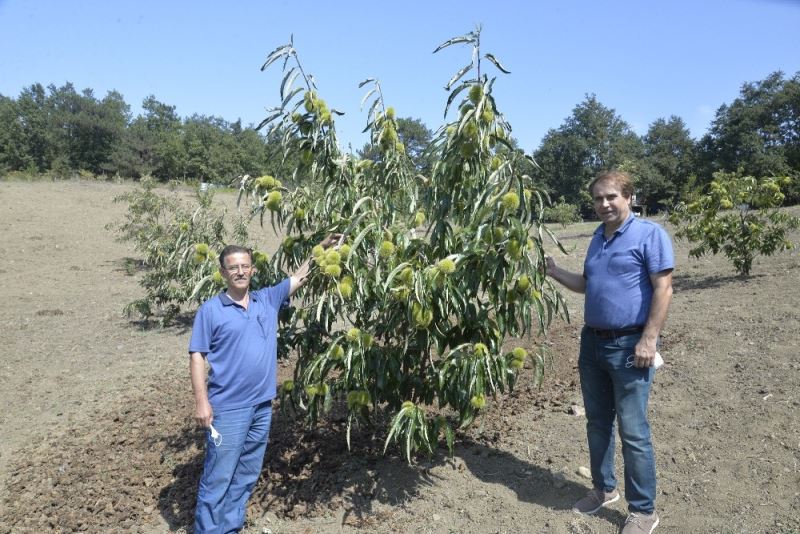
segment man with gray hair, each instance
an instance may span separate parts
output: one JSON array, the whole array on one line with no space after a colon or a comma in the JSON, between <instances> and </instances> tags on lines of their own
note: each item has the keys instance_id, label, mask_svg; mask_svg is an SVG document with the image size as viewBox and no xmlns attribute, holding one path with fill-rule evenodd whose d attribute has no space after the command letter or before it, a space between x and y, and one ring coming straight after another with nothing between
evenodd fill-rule
<instances>
[{"instance_id":1,"label":"man with gray hair","mask_svg":"<svg viewBox=\"0 0 800 534\"><path fill-rule=\"evenodd\" d=\"M272 401L276 397L277 345L278 312L286 300L305 283L310 267L310 260L301 265L295 273L273 286L250 291L251 279L256 270L251 249L229 244L219 254L220 270L228 289L203 303L196 316L189 345L191 382L195 399L195 420L207 433L205 461L197 496L194 532L198 534L238 532L243 527L247 502L260 475L271 423ZM324 247L331 246L340 236L330 236L320 244ZM206 360L211 368L206 379Z\"/></svg>"}]
</instances>

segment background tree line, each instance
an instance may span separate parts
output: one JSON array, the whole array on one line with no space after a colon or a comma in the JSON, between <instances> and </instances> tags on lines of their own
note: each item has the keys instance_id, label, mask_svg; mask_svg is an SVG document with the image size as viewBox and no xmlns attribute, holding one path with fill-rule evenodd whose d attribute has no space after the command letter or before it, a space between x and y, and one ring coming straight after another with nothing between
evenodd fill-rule
<instances>
[{"instance_id":1,"label":"background tree line","mask_svg":"<svg viewBox=\"0 0 800 534\"><path fill-rule=\"evenodd\" d=\"M793 179L786 196L787 205L800 202L800 72L787 79L782 72L775 72L762 81L743 84L738 99L719 107L707 133L698 140L693 139L683 120L677 116L655 119L643 136L636 135L628 124L613 110L600 103L594 95L587 95L560 127L548 131L534 155L539 166L535 174L555 198L563 197L566 202L578 206L585 214L590 209L588 194L585 186L600 169L615 167L630 171L636 179L639 199L649 211L670 208L679 200L691 198L695 191L711 182L715 172L720 171L756 176L789 176Z\"/></svg>"},{"instance_id":2,"label":"background tree line","mask_svg":"<svg viewBox=\"0 0 800 534\"><path fill-rule=\"evenodd\" d=\"M734 102L719 107L707 133L695 141L681 117L657 118L640 137L614 109L606 107L593 95L587 95L558 128L550 129L532 155L538 166L530 165L529 174L551 193L559 212L553 218L566 218L591 213L586 185L601 168L617 167L630 171L636 179L640 202L651 212L673 206L710 182L717 170L756 176L792 176L785 202L800 203L800 72L789 78L777 71L761 81L745 83ZM242 174L273 174L291 180L283 170L296 167L283 159L279 131L267 137L238 121L232 123L215 116L194 115L181 119L173 106L161 102L151 95L144 100L141 114L134 117L120 92L111 91L99 100L90 88L78 93L69 82L61 87L32 84L14 98L0 95L0 173L16 171L65 175L79 171L137 179L148 174L162 181L176 179L228 184ZM423 150L433 134L420 119L404 118L398 120L398 136L420 172L426 173L433 163ZM373 159L381 157L375 148L365 144L358 155Z\"/></svg>"},{"instance_id":3,"label":"background tree line","mask_svg":"<svg viewBox=\"0 0 800 534\"><path fill-rule=\"evenodd\" d=\"M144 100L141 114L133 118L130 108L120 93L111 90L103 99L98 99L90 88L78 93L70 82L61 87L34 84L22 90L16 99L0 95L0 172L18 171L63 175L83 171L99 175L114 175L137 179L148 174L161 181L174 179L193 180L225 184L243 174L279 173L282 162L277 140L266 139L252 128L242 126L241 121L230 122L215 116L194 115L183 119L176 114L175 107L161 102L151 95Z\"/></svg>"}]
</instances>

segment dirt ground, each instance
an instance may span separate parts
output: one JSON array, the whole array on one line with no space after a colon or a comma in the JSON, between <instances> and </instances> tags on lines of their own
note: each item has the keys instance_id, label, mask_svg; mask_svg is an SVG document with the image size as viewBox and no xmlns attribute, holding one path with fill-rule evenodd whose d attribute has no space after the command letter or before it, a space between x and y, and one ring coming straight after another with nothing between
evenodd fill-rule
<instances>
[{"instance_id":1,"label":"dirt ground","mask_svg":"<svg viewBox=\"0 0 800 534\"><path fill-rule=\"evenodd\" d=\"M137 275L125 271L126 258L136 257L129 245L117 242L104 226L122 217L124 207L111 201L131 185L78 181L53 183L0 182L0 470L0 532L188 532L202 457L201 433L194 427L186 353L189 333L185 327L145 330L121 314L123 305L141 295ZM384 457L382 439L365 429L354 436L352 453L347 451L340 419L311 431L277 412L262 479L249 505L247 533L365 532L616 533L626 514L624 500L592 518L578 517L569 508L590 486L578 469L588 463L583 416L570 414L570 406L581 404L575 366L582 305L579 295L568 296L573 323L556 325L548 340L556 360L541 389L532 388L529 370L513 394L496 400L470 430L459 437L454 459L441 454L409 467L394 449ZM677 242L674 301L661 346L667 364L658 372L651 399L651 420L657 453L659 532L800 533L800 253L793 251L757 260L750 280L740 280L723 257L688 260L686 243ZM579 270L593 224L582 224L558 230L574 253L559 260L564 266ZM262 235L267 251L275 241L267 230ZM220 194L218 199L233 206L233 195ZM290 376L289 362L282 363L281 375ZM511 341L530 346L532 339Z\"/></svg>"}]
</instances>

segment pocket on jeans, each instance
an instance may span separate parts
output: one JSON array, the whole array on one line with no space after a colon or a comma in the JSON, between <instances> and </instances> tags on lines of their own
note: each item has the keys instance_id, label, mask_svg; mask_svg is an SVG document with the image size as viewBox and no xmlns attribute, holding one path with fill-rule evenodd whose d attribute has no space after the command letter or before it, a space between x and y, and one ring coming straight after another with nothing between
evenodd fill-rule
<instances>
[{"instance_id":1,"label":"pocket on jeans","mask_svg":"<svg viewBox=\"0 0 800 534\"><path fill-rule=\"evenodd\" d=\"M608 346L613 349L626 351L630 350L632 353L642 335L639 334L634 334L630 335L620 336L611 340Z\"/></svg>"}]
</instances>

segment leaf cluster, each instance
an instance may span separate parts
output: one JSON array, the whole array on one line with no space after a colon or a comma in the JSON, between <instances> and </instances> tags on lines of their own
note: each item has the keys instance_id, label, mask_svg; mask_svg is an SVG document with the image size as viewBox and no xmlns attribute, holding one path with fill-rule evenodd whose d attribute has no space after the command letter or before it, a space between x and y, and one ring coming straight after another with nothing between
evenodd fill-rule
<instances>
[{"instance_id":1,"label":"leaf cluster","mask_svg":"<svg viewBox=\"0 0 800 534\"><path fill-rule=\"evenodd\" d=\"M497 108L492 92L494 80L480 73L477 59L451 79L447 87L453 87L445 108L455 105L459 113L438 130L424 152L433 163L428 174L420 174L399 137L395 109L386 106L379 82L371 78L360 85L371 85L362 103L368 104L366 129L380 158L360 159L340 151L336 142L334 121L327 118L312 79L303 71L292 42L271 53L264 65L283 60L284 82L281 86L281 106L273 110L261 126L273 125L285 132L282 142L286 155L301 153L295 173L307 173L303 186L290 189L265 177L242 179L240 200L248 199L252 214L288 235L272 259L275 270L291 270L311 255L313 261L310 275L281 341L299 355L293 379L281 388L285 403L305 412L311 424L330 409L336 400L347 401L349 428L353 424L373 424L377 415L393 414L386 445L397 439L409 460L414 451L432 453L442 436L451 448L454 428L470 425L489 399L512 388L528 357L527 353L502 353L504 339L545 329L555 316L567 313L562 297L543 275L543 239L556 239L542 223L542 213L549 200L528 175L518 171L531 163L508 143L510 128ZM315 244L331 232L345 236L339 248L325 251ZM473 58L480 58L478 31L436 49L461 42L473 45ZM537 380L543 375L546 353L540 352L530 360ZM493 55L482 56L504 71ZM293 82L305 82L293 90Z\"/></svg>"},{"instance_id":2,"label":"leaf cluster","mask_svg":"<svg viewBox=\"0 0 800 534\"><path fill-rule=\"evenodd\" d=\"M690 250L691 257L700 257L707 253L716 254L721 252L732 262L736 272L743 276L749 275L756 255L770 255L794 247L793 243L787 239L787 232L800 224L800 219L778 209L784 201L783 187L788 187L791 183L790 177L769 177L759 178L718 171L704 193L691 202L680 204L670 216L670 221L680 227L675 235L697 245Z\"/></svg>"},{"instance_id":3,"label":"leaf cluster","mask_svg":"<svg viewBox=\"0 0 800 534\"><path fill-rule=\"evenodd\" d=\"M131 242L138 253L142 254L145 271L139 283L145 290L145 296L128 304L124 309L127 314L137 314L146 320L157 316L161 325L170 324L185 305L201 303L222 290L224 283L218 268L218 255L226 243L227 233L225 225L226 212L213 208L213 192L198 192L195 205L189 205L176 199L175 194L164 194L157 190L155 180L143 179L138 188L115 198L115 202L127 202L127 210L123 221L109 228L118 232L119 240ZM254 252L255 265L259 269L252 282L261 286L273 283L277 277L263 252ZM246 220L241 217L234 225L232 239L239 244L247 241Z\"/></svg>"}]
</instances>

